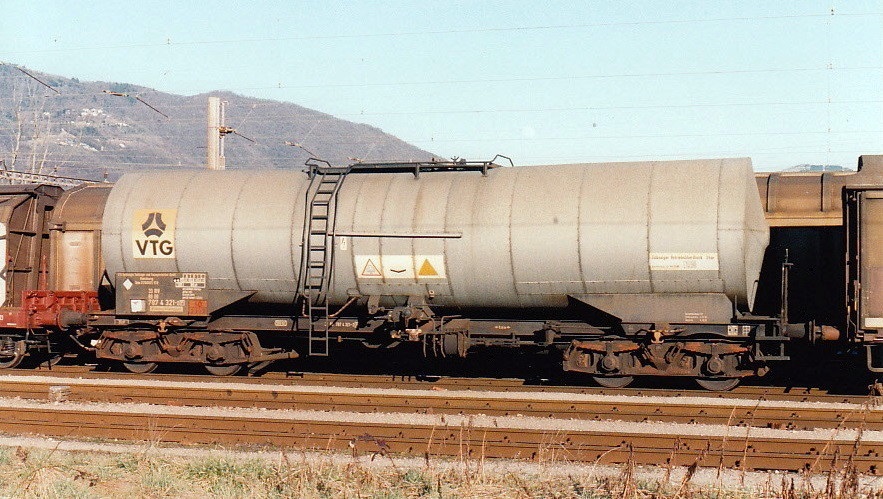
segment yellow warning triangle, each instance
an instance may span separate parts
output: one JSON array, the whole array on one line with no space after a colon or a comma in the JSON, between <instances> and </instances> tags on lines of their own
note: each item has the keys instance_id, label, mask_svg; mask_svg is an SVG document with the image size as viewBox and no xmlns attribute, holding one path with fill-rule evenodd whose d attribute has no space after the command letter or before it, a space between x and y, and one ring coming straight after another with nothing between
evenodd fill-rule
<instances>
[{"instance_id":1,"label":"yellow warning triangle","mask_svg":"<svg viewBox=\"0 0 883 499\"><path fill-rule=\"evenodd\" d=\"M437 276L439 275L435 268L431 264L428 259L424 259L424 261L418 272L418 276Z\"/></svg>"},{"instance_id":2,"label":"yellow warning triangle","mask_svg":"<svg viewBox=\"0 0 883 499\"><path fill-rule=\"evenodd\" d=\"M367 277L377 277L381 276L381 272L373 262L371 259L368 259L366 264L363 269L360 275Z\"/></svg>"}]
</instances>

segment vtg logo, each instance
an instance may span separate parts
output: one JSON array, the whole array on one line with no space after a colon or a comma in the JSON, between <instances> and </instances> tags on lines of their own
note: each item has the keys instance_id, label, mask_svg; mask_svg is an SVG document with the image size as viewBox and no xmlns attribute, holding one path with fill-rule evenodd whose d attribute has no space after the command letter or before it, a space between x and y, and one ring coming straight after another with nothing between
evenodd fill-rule
<instances>
[{"instance_id":1,"label":"vtg logo","mask_svg":"<svg viewBox=\"0 0 883 499\"><path fill-rule=\"evenodd\" d=\"M167 226L162 220L162 212L149 212L147 219L142 225L142 228L145 236L162 236Z\"/></svg>"},{"instance_id":2,"label":"vtg logo","mask_svg":"<svg viewBox=\"0 0 883 499\"><path fill-rule=\"evenodd\" d=\"M176 210L155 209L137 210L134 215L132 232L133 238L133 257L138 258L174 258L174 225Z\"/></svg>"}]
</instances>

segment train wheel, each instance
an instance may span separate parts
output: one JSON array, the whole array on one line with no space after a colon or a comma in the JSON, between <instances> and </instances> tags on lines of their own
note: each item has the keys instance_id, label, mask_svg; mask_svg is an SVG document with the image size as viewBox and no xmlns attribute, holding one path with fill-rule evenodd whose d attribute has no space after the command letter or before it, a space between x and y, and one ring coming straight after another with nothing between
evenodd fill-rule
<instances>
[{"instance_id":1,"label":"train wheel","mask_svg":"<svg viewBox=\"0 0 883 499\"><path fill-rule=\"evenodd\" d=\"M14 341L4 337L0 346L0 369L9 369L17 367L25 359L26 347L23 341Z\"/></svg>"},{"instance_id":2,"label":"train wheel","mask_svg":"<svg viewBox=\"0 0 883 499\"><path fill-rule=\"evenodd\" d=\"M22 362L25 357L23 353L11 353L7 356L4 351L0 358L0 369L9 369L17 367Z\"/></svg>"},{"instance_id":3,"label":"train wheel","mask_svg":"<svg viewBox=\"0 0 883 499\"><path fill-rule=\"evenodd\" d=\"M600 386L608 388L623 388L629 385L634 381L634 377L630 376L592 376L593 380Z\"/></svg>"},{"instance_id":4,"label":"train wheel","mask_svg":"<svg viewBox=\"0 0 883 499\"><path fill-rule=\"evenodd\" d=\"M217 376L231 376L237 373L241 370L242 366L241 364L223 365L213 365L205 364L204 366L207 371L211 374Z\"/></svg>"},{"instance_id":5,"label":"train wheel","mask_svg":"<svg viewBox=\"0 0 883 499\"><path fill-rule=\"evenodd\" d=\"M154 362L123 362L123 366L129 371L133 373L140 374L145 374L153 372L158 366L158 364Z\"/></svg>"},{"instance_id":6,"label":"train wheel","mask_svg":"<svg viewBox=\"0 0 883 499\"><path fill-rule=\"evenodd\" d=\"M740 382L740 378L708 379L710 378L696 378L696 381L699 386L710 391L727 391L736 387Z\"/></svg>"}]
</instances>

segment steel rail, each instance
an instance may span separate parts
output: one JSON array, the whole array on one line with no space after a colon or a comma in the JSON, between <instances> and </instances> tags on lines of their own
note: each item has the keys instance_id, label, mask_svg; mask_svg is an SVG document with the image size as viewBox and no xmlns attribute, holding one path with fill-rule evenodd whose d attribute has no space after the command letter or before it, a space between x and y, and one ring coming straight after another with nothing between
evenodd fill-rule
<instances>
[{"instance_id":1,"label":"steel rail","mask_svg":"<svg viewBox=\"0 0 883 499\"><path fill-rule=\"evenodd\" d=\"M804 430L817 429L848 428L883 431L883 408L873 407L869 398L864 404L820 404L774 402L744 399L717 400L700 397L662 399L658 397L590 395L570 395L518 392L474 392L419 389L398 390L367 388L359 391L348 388L237 384L206 382L144 381L142 386L134 388L131 380L91 380L56 378L0 376L0 393L7 397L47 401L54 391L63 392L63 399L74 402L145 403L161 405L333 411L364 413L461 414L497 416L514 416L603 421L694 423Z\"/></svg>"},{"instance_id":2,"label":"steel rail","mask_svg":"<svg viewBox=\"0 0 883 499\"><path fill-rule=\"evenodd\" d=\"M347 450L356 453L377 453L392 458L395 453L425 456L452 456L471 460L485 458L514 458L545 462L583 462L720 466L749 470L806 470L822 472L850 467L862 473L879 474L883 443L831 438L802 438L738 436L687 436L664 432L623 431L614 429L557 431L483 426L479 427L463 422L448 424L403 424L381 420L373 422L287 418L203 414L199 415L166 414L158 407L143 412L100 410L47 403L46 407L6 406L0 407L0 432L19 434L39 434L57 437L115 439L194 444L270 446L279 449Z\"/></svg>"},{"instance_id":3,"label":"steel rail","mask_svg":"<svg viewBox=\"0 0 883 499\"><path fill-rule=\"evenodd\" d=\"M861 403L868 399L866 395L832 393L818 388L769 386L740 386L731 391L723 392L712 392L700 389L654 388L629 387L625 388L609 388L589 386L558 385L546 382L530 382L523 379L443 376L313 373L269 371L254 377L223 377L224 383L251 384L284 384L296 386L332 386L362 388L423 388L540 393L563 393L611 395L655 396L673 398L701 396L706 398L727 399L731 398L804 402ZM42 368L34 370L6 371L22 375L76 377L92 379L152 379L205 382L220 379L212 376L174 373L156 373L141 375L132 373L96 371L94 366L55 366L50 369Z\"/></svg>"}]
</instances>

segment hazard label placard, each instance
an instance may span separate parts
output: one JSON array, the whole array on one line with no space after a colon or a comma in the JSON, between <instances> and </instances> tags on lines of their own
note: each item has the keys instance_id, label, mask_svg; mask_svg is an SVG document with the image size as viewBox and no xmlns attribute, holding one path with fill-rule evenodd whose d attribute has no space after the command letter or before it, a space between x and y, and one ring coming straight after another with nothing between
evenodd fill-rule
<instances>
[{"instance_id":1,"label":"hazard label placard","mask_svg":"<svg viewBox=\"0 0 883 499\"><path fill-rule=\"evenodd\" d=\"M360 277L383 277L378 265L380 259L378 257L377 261L378 263L375 263L374 259L369 258L362 267L362 269L359 274Z\"/></svg>"},{"instance_id":2,"label":"hazard label placard","mask_svg":"<svg viewBox=\"0 0 883 499\"><path fill-rule=\"evenodd\" d=\"M433 255L354 255L354 261L357 279L407 279L411 280L436 279L446 279L446 273L444 255L435 254Z\"/></svg>"},{"instance_id":3,"label":"hazard label placard","mask_svg":"<svg viewBox=\"0 0 883 499\"><path fill-rule=\"evenodd\" d=\"M417 277L423 279L442 279L446 278L446 271L444 263L445 261L443 255L416 255L415 260L417 271Z\"/></svg>"},{"instance_id":4,"label":"hazard label placard","mask_svg":"<svg viewBox=\"0 0 883 499\"><path fill-rule=\"evenodd\" d=\"M418 276L425 277L437 277L438 273L434 266L430 263L428 259L424 259L424 261L421 265L418 271Z\"/></svg>"},{"instance_id":5,"label":"hazard label placard","mask_svg":"<svg viewBox=\"0 0 883 499\"><path fill-rule=\"evenodd\" d=\"M381 255L382 274L385 279L413 279L415 274L414 263L414 259L412 255Z\"/></svg>"},{"instance_id":6,"label":"hazard label placard","mask_svg":"<svg viewBox=\"0 0 883 499\"><path fill-rule=\"evenodd\" d=\"M382 279L383 275L381 268L380 255L354 255L354 265L357 279Z\"/></svg>"}]
</instances>

